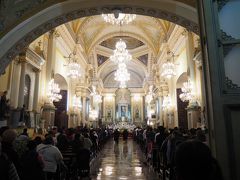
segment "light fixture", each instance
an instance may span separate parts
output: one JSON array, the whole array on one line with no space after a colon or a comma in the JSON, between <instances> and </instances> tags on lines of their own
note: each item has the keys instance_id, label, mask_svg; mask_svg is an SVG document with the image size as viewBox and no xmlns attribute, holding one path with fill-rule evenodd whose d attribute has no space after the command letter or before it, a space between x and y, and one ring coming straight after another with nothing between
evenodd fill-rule
<instances>
[{"instance_id":1,"label":"light fixture","mask_svg":"<svg viewBox=\"0 0 240 180\"><path fill-rule=\"evenodd\" d=\"M76 51L76 47L75 47L72 53L70 53L68 57L63 57L66 58L70 61L69 62L66 66L68 67L67 70L67 76L72 79L75 79L81 76L81 72L80 74L81 69L80 65L77 62Z\"/></svg>"},{"instance_id":2,"label":"light fixture","mask_svg":"<svg viewBox=\"0 0 240 180\"><path fill-rule=\"evenodd\" d=\"M125 81L120 81L119 87L122 89L126 88L127 86Z\"/></svg>"},{"instance_id":3,"label":"light fixture","mask_svg":"<svg viewBox=\"0 0 240 180\"><path fill-rule=\"evenodd\" d=\"M125 48L127 47L125 42L121 39L118 41L117 42L115 46L116 50L115 48L114 52L112 56L110 56L110 60L116 63L125 63L131 60L132 59L132 55L130 54L129 53L127 49Z\"/></svg>"},{"instance_id":4,"label":"light fixture","mask_svg":"<svg viewBox=\"0 0 240 180\"><path fill-rule=\"evenodd\" d=\"M96 119L98 116L98 111L94 109L91 108L91 105L89 108L89 116L92 120L96 120Z\"/></svg>"},{"instance_id":5,"label":"light fixture","mask_svg":"<svg viewBox=\"0 0 240 180\"><path fill-rule=\"evenodd\" d=\"M171 100L169 96L165 96L163 99L162 106L163 109L167 109L171 107Z\"/></svg>"},{"instance_id":6,"label":"light fixture","mask_svg":"<svg viewBox=\"0 0 240 180\"><path fill-rule=\"evenodd\" d=\"M54 79L51 79L48 85L48 89L47 96L49 98L50 102L56 101L54 102L56 102L61 100L62 98L61 94L58 93L60 93L60 89L58 84L54 82Z\"/></svg>"},{"instance_id":7,"label":"light fixture","mask_svg":"<svg viewBox=\"0 0 240 180\"><path fill-rule=\"evenodd\" d=\"M116 77L114 78L116 81L125 82L130 80L130 73L128 73L126 66L126 64L124 63L120 63L118 66L118 68L114 75Z\"/></svg>"},{"instance_id":8,"label":"light fixture","mask_svg":"<svg viewBox=\"0 0 240 180\"><path fill-rule=\"evenodd\" d=\"M75 94L73 97L73 107L76 108L81 108L82 107L81 98L82 97L77 97Z\"/></svg>"},{"instance_id":9,"label":"light fixture","mask_svg":"<svg viewBox=\"0 0 240 180\"><path fill-rule=\"evenodd\" d=\"M175 56L173 52L172 51L168 51L167 54L167 60L162 66L162 71L161 76L165 77L169 79L177 74L175 72L174 56Z\"/></svg>"},{"instance_id":10,"label":"light fixture","mask_svg":"<svg viewBox=\"0 0 240 180\"><path fill-rule=\"evenodd\" d=\"M136 18L136 14L125 14L120 12L122 11L118 10L114 10L112 14L102 14L102 16L105 22L110 23L114 25L120 25L127 24L131 22Z\"/></svg>"},{"instance_id":11,"label":"light fixture","mask_svg":"<svg viewBox=\"0 0 240 180\"><path fill-rule=\"evenodd\" d=\"M189 79L188 81L183 83L183 87L181 88L182 92L179 96L180 99L184 102L190 101L190 100L194 98L193 91L192 93L193 89L193 85Z\"/></svg>"},{"instance_id":12,"label":"light fixture","mask_svg":"<svg viewBox=\"0 0 240 180\"><path fill-rule=\"evenodd\" d=\"M75 62L72 62L68 64L68 71L67 76L73 79L75 79L81 76L80 71L80 65L79 64Z\"/></svg>"}]
</instances>

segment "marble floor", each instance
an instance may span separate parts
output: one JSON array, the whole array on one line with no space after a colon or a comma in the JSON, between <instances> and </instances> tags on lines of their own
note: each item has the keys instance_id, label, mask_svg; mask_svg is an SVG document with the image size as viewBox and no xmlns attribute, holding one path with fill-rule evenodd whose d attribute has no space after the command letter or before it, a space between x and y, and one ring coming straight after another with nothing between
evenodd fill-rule
<instances>
[{"instance_id":1,"label":"marble floor","mask_svg":"<svg viewBox=\"0 0 240 180\"><path fill-rule=\"evenodd\" d=\"M147 166L144 156L139 147L131 138L127 142L120 139L119 143L115 145L114 141L110 141L107 143L102 151L96 159L91 169L92 179L93 180L136 180L134 179L141 180L158 180L157 176L152 170L152 169Z\"/></svg>"}]
</instances>

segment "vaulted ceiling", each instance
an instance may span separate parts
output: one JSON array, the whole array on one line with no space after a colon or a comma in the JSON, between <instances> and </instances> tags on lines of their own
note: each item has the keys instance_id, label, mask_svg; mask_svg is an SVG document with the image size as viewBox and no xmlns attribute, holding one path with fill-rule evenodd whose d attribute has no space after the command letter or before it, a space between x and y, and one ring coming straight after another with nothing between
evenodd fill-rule
<instances>
[{"instance_id":1,"label":"vaulted ceiling","mask_svg":"<svg viewBox=\"0 0 240 180\"><path fill-rule=\"evenodd\" d=\"M115 44L120 38L126 42L128 51L130 52L133 57L133 60L127 64L132 79L130 84L134 87L142 87L144 79L150 71L148 67L149 59L152 56L158 56L161 52L161 47L162 43L166 41L171 31L176 25L170 22L164 20L146 16L138 15L135 20L131 23L127 25L118 26L107 23L104 21L101 15L93 16L82 18L72 21L67 24L70 28L75 37L77 42L82 44L83 50L88 58L91 54L95 54L94 64L92 61L93 66L97 66L97 76L102 79L104 86L107 87L118 86L114 82L114 73L117 69L117 65L109 61L109 57L113 54L113 50L115 49Z\"/></svg>"}]
</instances>

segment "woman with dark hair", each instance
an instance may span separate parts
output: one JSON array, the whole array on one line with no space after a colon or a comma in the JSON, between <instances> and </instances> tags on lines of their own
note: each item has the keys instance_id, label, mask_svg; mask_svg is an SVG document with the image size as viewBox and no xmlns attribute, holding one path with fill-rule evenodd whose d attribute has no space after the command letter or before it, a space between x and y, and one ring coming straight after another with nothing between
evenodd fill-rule
<instances>
[{"instance_id":1,"label":"woman with dark hair","mask_svg":"<svg viewBox=\"0 0 240 180\"><path fill-rule=\"evenodd\" d=\"M216 160L214 159L208 146L199 141L186 141L181 144L177 149L175 156L176 170L176 174L177 180L223 180L222 174L219 166Z\"/></svg>"}]
</instances>

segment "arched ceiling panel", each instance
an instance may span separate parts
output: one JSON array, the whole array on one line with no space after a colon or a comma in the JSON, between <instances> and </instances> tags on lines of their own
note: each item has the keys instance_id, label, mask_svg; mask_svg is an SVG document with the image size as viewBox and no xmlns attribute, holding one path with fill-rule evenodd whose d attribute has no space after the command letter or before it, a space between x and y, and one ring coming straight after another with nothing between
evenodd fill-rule
<instances>
[{"instance_id":1,"label":"arched ceiling panel","mask_svg":"<svg viewBox=\"0 0 240 180\"><path fill-rule=\"evenodd\" d=\"M129 71L130 75L130 80L126 83L128 88L142 88L143 83L143 79L139 76L139 74L131 70ZM104 88L118 88L119 86L119 82L115 81L114 78L114 73L117 71L113 71L111 72L107 75L103 81Z\"/></svg>"},{"instance_id":2,"label":"arched ceiling panel","mask_svg":"<svg viewBox=\"0 0 240 180\"><path fill-rule=\"evenodd\" d=\"M125 25L121 27L104 22L103 18L99 15L96 16L92 16L87 18L74 20L74 21L70 23L74 32L76 32L76 36L82 39L86 48L87 54L91 49L97 40L100 43L105 40L100 40L107 36L106 35L115 33L119 32L120 34L127 33L132 33L147 40L147 45L154 48L158 51L161 42L165 37L169 29L171 23L167 21L160 19L147 16L137 15L137 17L131 24Z\"/></svg>"}]
</instances>

